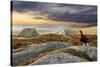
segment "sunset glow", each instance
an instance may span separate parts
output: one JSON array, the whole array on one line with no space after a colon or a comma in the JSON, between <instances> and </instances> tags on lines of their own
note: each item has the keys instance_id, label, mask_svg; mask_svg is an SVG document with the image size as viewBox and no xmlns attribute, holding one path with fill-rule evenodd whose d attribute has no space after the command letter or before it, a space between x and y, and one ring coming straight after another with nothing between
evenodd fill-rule
<instances>
[{"instance_id":1,"label":"sunset glow","mask_svg":"<svg viewBox=\"0 0 100 67\"><path fill-rule=\"evenodd\" d=\"M12 18L13 16L12 21L12 23L15 24L42 24L55 25L63 25L74 26L78 26L89 25L85 23L73 22L63 22L57 21L53 21L49 19L35 19L34 20L35 16L29 15L30 14L20 13L13 11ZM34 18L33 18L33 17L34 17Z\"/></svg>"}]
</instances>

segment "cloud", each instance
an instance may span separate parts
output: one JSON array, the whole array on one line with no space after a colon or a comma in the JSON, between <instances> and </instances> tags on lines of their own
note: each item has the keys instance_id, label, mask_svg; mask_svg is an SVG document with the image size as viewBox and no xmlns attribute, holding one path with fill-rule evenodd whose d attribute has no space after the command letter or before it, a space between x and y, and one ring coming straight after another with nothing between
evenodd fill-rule
<instances>
[{"instance_id":1,"label":"cloud","mask_svg":"<svg viewBox=\"0 0 100 67\"><path fill-rule=\"evenodd\" d=\"M22 13L27 13L31 12L31 14L36 12L38 14L39 14L39 16L38 16L35 18L31 18L34 19L43 19L45 18L41 17L40 18L40 14L41 16L45 16L46 17L45 19L54 20L55 21L59 21L64 22L62 21L66 22L64 21L70 21L83 23L96 24L97 24L97 6L89 5L81 5L67 4L50 3L36 2L32 2L18 1L13 1L12 5L13 7L12 6L12 11L16 11ZM33 15L34 17L34 14Z\"/></svg>"}]
</instances>

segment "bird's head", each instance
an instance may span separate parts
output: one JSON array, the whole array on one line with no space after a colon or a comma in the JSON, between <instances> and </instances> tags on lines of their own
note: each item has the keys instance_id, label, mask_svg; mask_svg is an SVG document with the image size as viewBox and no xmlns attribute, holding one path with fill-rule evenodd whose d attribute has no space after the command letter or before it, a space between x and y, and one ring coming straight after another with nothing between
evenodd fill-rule
<instances>
[{"instance_id":1,"label":"bird's head","mask_svg":"<svg viewBox=\"0 0 100 67\"><path fill-rule=\"evenodd\" d=\"M83 34L82 30L81 29L80 32L82 36Z\"/></svg>"},{"instance_id":2,"label":"bird's head","mask_svg":"<svg viewBox=\"0 0 100 67\"><path fill-rule=\"evenodd\" d=\"M80 32L81 33L82 33L81 29Z\"/></svg>"}]
</instances>

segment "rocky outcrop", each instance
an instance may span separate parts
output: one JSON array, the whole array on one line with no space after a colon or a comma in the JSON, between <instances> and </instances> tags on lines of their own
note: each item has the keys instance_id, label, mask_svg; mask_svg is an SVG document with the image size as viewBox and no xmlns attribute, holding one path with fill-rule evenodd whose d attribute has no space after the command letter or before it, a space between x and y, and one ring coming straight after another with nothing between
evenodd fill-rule
<instances>
[{"instance_id":1,"label":"rocky outcrop","mask_svg":"<svg viewBox=\"0 0 100 67\"><path fill-rule=\"evenodd\" d=\"M80 62L84 62L88 61L88 60L81 58L77 56L73 56L72 54L68 53L55 53L57 54L53 54L45 56L36 61L29 65L33 65L46 64L56 64L67 63L71 63Z\"/></svg>"},{"instance_id":2,"label":"rocky outcrop","mask_svg":"<svg viewBox=\"0 0 100 67\"><path fill-rule=\"evenodd\" d=\"M96 47L91 47L77 46L72 46L65 48L51 52L46 56L43 57L29 65L45 64L52 64L65 63L81 62L92 61L96 61L97 59L97 51Z\"/></svg>"},{"instance_id":3,"label":"rocky outcrop","mask_svg":"<svg viewBox=\"0 0 100 67\"><path fill-rule=\"evenodd\" d=\"M47 43L33 44L32 44L26 48L22 48L16 49L13 50L13 58L12 56L13 65L20 65L18 64L22 63L27 60L32 58L34 56L38 56L40 53L45 52L53 51L59 49L71 46L71 44L70 43L62 42L47 42Z\"/></svg>"},{"instance_id":4,"label":"rocky outcrop","mask_svg":"<svg viewBox=\"0 0 100 67\"><path fill-rule=\"evenodd\" d=\"M74 35L78 32L70 29L64 29L66 30L61 30L56 32L56 34L58 34L68 36Z\"/></svg>"},{"instance_id":5,"label":"rocky outcrop","mask_svg":"<svg viewBox=\"0 0 100 67\"><path fill-rule=\"evenodd\" d=\"M76 31L73 31L69 29L67 30L68 29L64 30L65 35L68 36L75 35Z\"/></svg>"},{"instance_id":6,"label":"rocky outcrop","mask_svg":"<svg viewBox=\"0 0 100 67\"><path fill-rule=\"evenodd\" d=\"M90 59L92 61L96 61L97 59L97 48L92 46L73 46L71 47L66 48L68 49L72 49L85 53L89 58L87 59Z\"/></svg>"},{"instance_id":7,"label":"rocky outcrop","mask_svg":"<svg viewBox=\"0 0 100 67\"><path fill-rule=\"evenodd\" d=\"M26 28L22 30L18 35L19 36L25 37L28 36L35 36L39 35L35 28Z\"/></svg>"},{"instance_id":8,"label":"rocky outcrop","mask_svg":"<svg viewBox=\"0 0 100 67\"><path fill-rule=\"evenodd\" d=\"M32 57L36 57L38 56L42 53L46 52L47 54L42 56L38 57L39 58L32 63L28 65L44 64L49 64L64 63L71 63L80 62L95 61L97 60L97 49L96 47L86 46L71 46L73 45L68 42L46 42L48 43L33 44L30 45L25 48L15 49L13 51L13 58L12 56L13 65L18 65L25 62L25 61L34 58Z\"/></svg>"}]
</instances>

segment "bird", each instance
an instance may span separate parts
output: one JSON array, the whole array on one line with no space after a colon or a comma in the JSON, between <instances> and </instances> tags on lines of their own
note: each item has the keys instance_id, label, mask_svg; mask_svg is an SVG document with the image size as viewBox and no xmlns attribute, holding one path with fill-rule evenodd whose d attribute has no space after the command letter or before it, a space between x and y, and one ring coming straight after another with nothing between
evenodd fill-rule
<instances>
[{"instance_id":1,"label":"bird","mask_svg":"<svg viewBox=\"0 0 100 67\"><path fill-rule=\"evenodd\" d=\"M89 39L85 36L81 30L80 31L80 37L81 35L80 40L83 44L83 46L89 46L88 41L89 43Z\"/></svg>"},{"instance_id":2,"label":"bird","mask_svg":"<svg viewBox=\"0 0 100 67\"><path fill-rule=\"evenodd\" d=\"M88 47L89 47L89 43L88 45L89 40L83 33L80 29L80 32L81 36L80 40L83 44L83 49L84 49L86 54L88 54L86 55L91 58L88 58L91 60L93 56L90 51Z\"/></svg>"}]
</instances>

